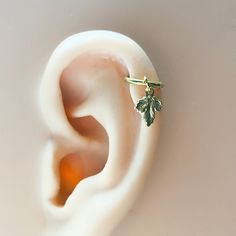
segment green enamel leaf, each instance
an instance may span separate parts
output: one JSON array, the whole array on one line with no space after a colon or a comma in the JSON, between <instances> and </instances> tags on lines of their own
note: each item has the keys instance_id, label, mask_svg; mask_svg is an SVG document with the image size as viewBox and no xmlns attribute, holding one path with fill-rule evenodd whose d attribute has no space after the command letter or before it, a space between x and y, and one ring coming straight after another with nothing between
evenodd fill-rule
<instances>
[{"instance_id":1,"label":"green enamel leaf","mask_svg":"<svg viewBox=\"0 0 236 236\"><path fill-rule=\"evenodd\" d=\"M153 97L153 101L154 99L153 104L153 105L156 111L160 111L162 107L162 101L155 97Z\"/></svg>"},{"instance_id":2,"label":"green enamel leaf","mask_svg":"<svg viewBox=\"0 0 236 236\"><path fill-rule=\"evenodd\" d=\"M150 110L148 110L144 113L143 117L148 127L149 126L153 123L153 120L150 114Z\"/></svg>"},{"instance_id":3,"label":"green enamel leaf","mask_svg":"<svg viewBox=\"0 0 236 236\"><path fill-rule=\"evenodd\" d=\"M162 107L162 103L159 99L154 96L149 95L145 94L147 95L145 96L137 102L136 107L136 108L139 112L143 114L143 118L148 126L150 126L153 122L155 118L155 113L156 111L160 111Z\"/></svg>"},{"instance_id":4,"label":"green enamel leaf","mask_svg":"<svg viewBox=\"0 0 236 236\"><path fill-rule=\"evenodd\" d=\"M143 117L148 127L152 124L155 118L155 110L153 106L153 102L151 101L152 102L148 105L148 109L144 112Z\"/></svg>"},{"instance_id":5,"label":"green enamel leaf","mask_svg":"<svg viewBox=\"0 0 236 236\"><path fill-rule=\"evenodd\" d=\"M149 102L147 98L148 97L143 97L143 98L139 100L136 106L136 109L140 112L142 113L146 111L149 104Z\"/></svg>"}]
</instances>

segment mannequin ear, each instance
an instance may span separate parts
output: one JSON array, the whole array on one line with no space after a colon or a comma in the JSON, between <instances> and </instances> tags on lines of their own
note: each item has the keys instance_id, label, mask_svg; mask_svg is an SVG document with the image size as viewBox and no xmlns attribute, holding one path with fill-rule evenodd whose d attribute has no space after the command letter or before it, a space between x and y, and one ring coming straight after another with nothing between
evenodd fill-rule
<instances>
[{"instance_id":1,"label":"mannequin ear","mask_svg":"<svg viewBox=\"0 0 236 236\"><path fill-rule=\"evenodd\" d=\"M43 204L46 211L53 221L66 219L65 223L61 224L50 231L52 235L65 235L69 236L78 234L83 236L96 235L107 235L128 210L136 197L142 185L152 159L155 155L159 126L159 118L148 128L134 108L136 101L143 96L145 87L134 85L130 85L123 79L127 76L139 78L147 76L154 81L159 80L150 61L144 52L136 43L126 36L117 33L106 31L89 31L72 36L59 45L50 58L43 77L40 92L40 103L45 120L50 130L51 138L45 150L43 165ZM89 226L86 219L90 221Z\"/></svg>"}]
</instances>

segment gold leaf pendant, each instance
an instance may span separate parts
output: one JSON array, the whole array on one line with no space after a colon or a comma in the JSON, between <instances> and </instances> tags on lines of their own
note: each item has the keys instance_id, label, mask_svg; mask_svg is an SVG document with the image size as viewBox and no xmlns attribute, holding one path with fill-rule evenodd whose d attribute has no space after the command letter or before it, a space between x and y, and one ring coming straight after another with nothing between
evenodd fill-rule
<instances>
[{"instance_id":1,"label":"gold leaf pendant","mask_svg":"<svg viewBox=\"0 0 236 236\"><path fill-rule=\"evenodd\" d=\"M137 111L141 113L143 118L146 123L146 124L148 127L153 123L155 118L155 114L157 111L161 111L162 105L163 107L162 101L157 98L154 94L154 88L148 81L146 77L144 78L144 82L146 85L147 86L145 90L145 96L139 100L138 101L135 107Z\"/></svg>"}]
</instances>

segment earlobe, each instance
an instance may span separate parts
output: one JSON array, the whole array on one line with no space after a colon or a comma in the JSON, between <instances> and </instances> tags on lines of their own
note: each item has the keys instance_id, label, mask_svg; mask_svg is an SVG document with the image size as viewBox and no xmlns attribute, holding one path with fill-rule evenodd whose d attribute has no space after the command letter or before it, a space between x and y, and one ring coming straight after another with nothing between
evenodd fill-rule
<instances>
[{"instance_id":1,"label":"earlobe","mask_svg":"<svg viewBox=\"0 0 236 236\"><path fill-rule=\"evenodd\" d=\"M107 31L88 31L71 37L60 44L51 57L44 74L40 92L40 102L44 117L52 134L52 138L44 156L43 175L43 201L46 212L50 214L53 220L67 219L67 223L60 225L60 234L54 234L71 236L78 234L86 236L93 235L107 235L128 210L139 192L151 161L155 154L159 128L159 118L149 129L134 108L135 102L142 97L144 89L127 83L124 78L130 76L141 78L147 76L158 82L158 78L152 64L142 49L133 41L124 35ZM84 219L90 218L90 226Z\"/></svg>"}]
</instances>

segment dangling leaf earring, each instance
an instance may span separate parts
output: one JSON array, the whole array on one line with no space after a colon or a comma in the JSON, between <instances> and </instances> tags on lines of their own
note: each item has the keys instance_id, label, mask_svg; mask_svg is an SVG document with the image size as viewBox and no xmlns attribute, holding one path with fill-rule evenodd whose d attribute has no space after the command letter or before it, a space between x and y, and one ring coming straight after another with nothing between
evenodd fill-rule
<instances>
[{"instance_id":1,"label":"dangling leaf earring","mask_svg":"<svg viewBox=\"0 0 236 236\"><path fill-rule=\"evenodd\" d=\"M163 105L162 101L157 98L154 94L155 90L155 88L163 88L164 84L161 82L156 83L154 82L149 81L145 75L143 80L135 79L136 78L125 77L126 81L133 84L140 85L144 85L146 86L145 93L144 97L139 100L138 101L135 107L137 111L141 113L143 118L146 123L148 127L154 122L155 116L155 112L160 111L161 111Z\"/></svg>"}]
</instances>

